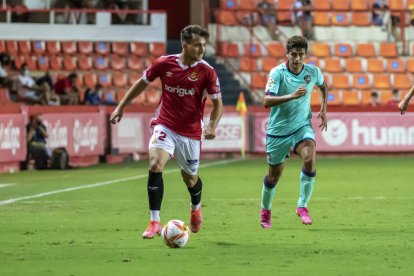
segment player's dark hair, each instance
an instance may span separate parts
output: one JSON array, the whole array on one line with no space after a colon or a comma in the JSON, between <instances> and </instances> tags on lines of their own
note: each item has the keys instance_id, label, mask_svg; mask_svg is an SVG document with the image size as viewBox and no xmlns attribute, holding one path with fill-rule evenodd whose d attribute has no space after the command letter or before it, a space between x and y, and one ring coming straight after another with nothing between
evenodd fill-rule
<instances>
[{"instance_id":1,"label":"player's dark hair","mask_svg":"<svg viewBox=\"0 0 414 276\"><path fill-rule=\"evenodd\" d=\"M198 25L187 25L181 32L181 43L186 42L190 42L193 38L193 34L198 35L208 40L210 35L208 31L200 26Z\"/></svg>"},{"instance_id":2,"label":"player's dark hair","mask_svg":"<svg viewBox=\"0 0 414 276\"><path fill-rule=\"evenodd\" d=\"M288 53L294 48L305 49L306 53L308 50L308 44L306 39L302 36L296 35L297 36L293 36L287 40L286 51Z\"/></svg>"}]
</instances>

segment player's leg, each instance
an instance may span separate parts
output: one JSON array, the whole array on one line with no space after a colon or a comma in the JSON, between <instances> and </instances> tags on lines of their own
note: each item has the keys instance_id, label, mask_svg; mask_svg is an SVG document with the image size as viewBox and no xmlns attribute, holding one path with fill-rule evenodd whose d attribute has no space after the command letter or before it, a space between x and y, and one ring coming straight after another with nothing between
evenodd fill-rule
<instances>
[{"instance_id":1,"label":"player's leg","mask_svg":"<svg viewBox=\"0 0 414 276\"><path fill-rule=\"evenodd\" d=\"M303 165L302 170L300 174L300 194L298 202L298 207L296 212L301 219L303 224L312 224L312 220L310 216L308 211L307 206L312 194L314 188L316 172L315 164L316 158L316 148L315 143L313 139L309 138L302 141L295 146L295 150L299 155L303 161Z\"/></svg>"},{"instance_id":2,"label":"player's leg","mask_svg":"<svg viewBox=\"0 0 414 276\"><path fill-rule=\"evenodd\" d=\"M202 190L202 183L201 179L198 175L199 160L200 154L200 141L187 138L186 137L178 136L177 138L177 142L175 151L175 155L178 163L181 168L181 172L182 178L188 189L190 196L191 200L190 207L190 228L193 233L197 233L201 230L202 222L201 200Z\"/></svg>"},{"instance_id":3,"label":"player's leg","mask_svg":"<svg viewBox=\"0 0 414 276\"><path fill-rule=\"evenodd\" d=\"M162 126L158 125L154 127L154 131L149 143L149 169L147 185L150 214L150 221L147 228L143 234L143 238L153 238L156 234L159 235L161 230L160 215L161 204L163 198L164 186L162 172L166 163L171 157L174 150L174 144L170 132Z\"/></svg>"}]
</instances>

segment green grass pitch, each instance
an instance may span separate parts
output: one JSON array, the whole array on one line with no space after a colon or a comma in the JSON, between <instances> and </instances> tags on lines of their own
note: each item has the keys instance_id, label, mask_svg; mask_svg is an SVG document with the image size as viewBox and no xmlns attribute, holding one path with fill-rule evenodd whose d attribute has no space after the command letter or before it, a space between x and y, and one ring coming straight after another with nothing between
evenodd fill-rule
<instances>
[{"instance_id":1,"label":"green grass pitch","mask_svg":"<svg viewBox=\"0 0 414 276\"><path fill-rule=\"evenodd\" d=\"M320 157L317 162L317 176L315 188L309 207L314 223L310 226L302 225L295 213L299 187L300 160L294 158L287 161L273 205L273 228L264 230L259 225L260 198L263 177L268 168L264 158L220 164L204 160L202 164L211 166L199 168L204 183L202 200L204 217L203 230L199 233L190 235L189 243L182 249L171 249L165 246L159 237L152 240L142 240L141 235L148 222L148 206L146 188L147 162L113 165L103 165L65 171L30 171L0 176L0 275L268 275L414 275L413 259L414 253L414 162L412 157ZM163 224L172 219L180 219L189 222L189 195L180 178L175 161L168 163L164 177L165 190L161 216ZM95 183L99 185L83 187Z\"/></svg>"}]
</instances>

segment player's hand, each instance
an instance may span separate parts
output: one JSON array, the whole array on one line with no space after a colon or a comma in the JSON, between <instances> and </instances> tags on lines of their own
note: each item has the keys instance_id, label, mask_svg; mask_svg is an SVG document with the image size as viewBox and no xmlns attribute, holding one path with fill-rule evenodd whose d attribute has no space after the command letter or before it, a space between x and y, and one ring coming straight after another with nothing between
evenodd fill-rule
<instances>
[{"instance_id":1,"label":"player's hand","mask_svg":"<svg viewBox=\"0 0 414 276\"><path fill-rule=\"evenodd\" d=\"M123 109L117 107L113 112L110 117L110 122L113 124L119 123L122 118L123 114Z\"/></svg>"},{"instance_id":2,"label":"player's hand","mask_svg":"<svg viewBox=\"0 0 414 276\"><path fill-rule=\"evenodd\" d=\"M307 91L305 87L304 86L300 86L292 95L294 99L295 99L305 96L307 93Z\"/></svg>"},{"instance_id":3,"label":"player's hand","mask_svg":"<svg viewBox=\"0 0 414 276\"><path fill-rule=\"evenodd\" d=\"M318 115L318 118L322 119L321 120L321 124L319 126L321 129L322 132L323 130L327 131L327 119L326 112L325 110L321 110Z\"/></svg>"},{"instance_id":4,"label":"player's hand","mask_svg":"<svg viewBox=\"0 0 414 276\"><path fill-rule=\"evenodd\" d=\"M216 129L211 129L213 128L207 126L204 132L204 138L207 140L212 140L216 137L215 130Z\"/></svg>"},{"instance_id":5,"label":"player's hand","mask_svg":"<svg viewBox=\"0 0 414 276\"><path fill-rule=\"evenodd\" d=\"M408 101L402 100L398 105L398 107L400 111L401 114L405 114L405 112L408 106Z\"/></svg>"}]
</instances>

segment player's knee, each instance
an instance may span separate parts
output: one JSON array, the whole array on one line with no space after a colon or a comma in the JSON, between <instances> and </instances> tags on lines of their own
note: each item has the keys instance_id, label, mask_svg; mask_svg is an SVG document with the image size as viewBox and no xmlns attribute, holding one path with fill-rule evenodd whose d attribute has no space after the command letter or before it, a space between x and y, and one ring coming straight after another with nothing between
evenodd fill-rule
<instances>
[{"instance_id":1,"label":"player's knee","mask_svg":"<svg viewBox=\"0 0 414 276\"><path fill-rule=\"evenodd\" d=\"M160 163L155 160L151 160L150 162L150 166L149 170L152 172L162 172L163 168L163 167Z\"/></svg>"}]
</instances>

